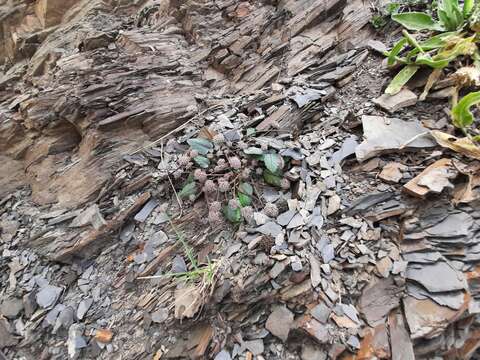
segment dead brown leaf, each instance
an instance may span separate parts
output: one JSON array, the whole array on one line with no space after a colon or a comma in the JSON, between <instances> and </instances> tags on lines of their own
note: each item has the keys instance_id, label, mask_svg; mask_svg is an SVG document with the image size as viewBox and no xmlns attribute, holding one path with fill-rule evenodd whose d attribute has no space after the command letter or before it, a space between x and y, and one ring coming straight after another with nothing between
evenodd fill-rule
<instances>
[{"instance_id":1,"label":"dead brown leaf","mask_svg":"<svg viewBox=\"0 0 480 360\"><path fill-rule=\"evenodd\" d=\"M201 138L202 138L212 141L216 134L216 132L207 127L204 127L200 129L198 136Z\"/></svg>"},{"instance_id":2,"label":"dead brown leaf","mask_svg":"<svg viewBox=\"0 0 480 360\"><path fill-rule=\"evenodd\" d=\"M440 69L434 69L429 76L423 91L419 98L420 101L424 101L426 98L430 90L433 86L438 80L441 76L444 70Z\"/></svg>"},{"instance_id":3,"label":"dead brown leaf","mask_svg":"<svg viewBox=\"0 0 480 360\"><path fill-rule=\"evenodd\" d=\"M480 148L470 139L466 137L464 138L458 138L454 136L437 130L432 130L431 134L435 139L440 146L447 148L471 158L475 159L480 160Z\"/></svg>"},{"instance_id":4,"label":"dead brown leaf","mask_svg":"<svg viewBox=\"0 0 480 360\"><path fill-rule=\"evenodd\" d=\"M429 166L413 179L404 185L404 190L410 194L417 197L424 198L429 192L440 193L444 188L448 187L453 188L453 186L449 181L458 175L458 172L453 165L452 160L444 158L437 161Z\"/></svg>"},{"instance_id":5,"label":"dead brown leaf","mask_svg":"<svg viewBox=\"0 0 480 360\"><path fill-rule=\"evenodd\" d=\"M95 340L96 340L102 343L107 343L111 342L113 336L113 332L111 330L107 329L97 329L95 333Z\"/></svg>"},{"instance_id":6,"label":"dead brown leaf","mask_svg":"<svg viewBox=\"0 0 480 360\"><path fill-rule=\"evenodd\" d=\"M480 199L480 189L476 189L480 186L480 163L476 162L475 163L467 165L460 163L455 163L456 168L463 174L467 177L467 181L457 186L454 192L453 203L456 205L462 203L469 203L474 201Z\"/></svg>"},{"instance_id":7,"label":"dead brown leaf","mask_svg":"<svg viewBox=\"0 0 480 360\"><path fill-rule=\"evenodd\" d=\"M175 317L178 319L188 318L192 318L196 314L200 308L202 304L202 298L203 296L199 287L192 285L183 288L175 289Z\"/></svg>"}]
</instances>

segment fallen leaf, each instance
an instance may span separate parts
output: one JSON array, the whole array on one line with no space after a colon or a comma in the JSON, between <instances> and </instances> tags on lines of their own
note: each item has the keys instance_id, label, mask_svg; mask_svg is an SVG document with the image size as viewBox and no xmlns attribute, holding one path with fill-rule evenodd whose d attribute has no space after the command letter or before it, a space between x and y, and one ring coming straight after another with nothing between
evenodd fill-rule
<instances>
[{"instance_id":1,"label":"fallen leaf","mask_svg":"<svg viewBox=\"0 0 480 360\"><path fill-rule=\"evenodd\" d=\"M467 182L461 184L457 186L454 192L453 202L456 206L461 203L469 203L474 201L480 199L480 189L476 189L480 186L480 164L478 163L469 164L468 166L464 164L455 162L454 164L457 169L463 174L467 176Z\"/></svg>"},{"instance_id":2,"label":"fallen leaf","mask_svg":"<svg viewBox=\"0 0 480 360\"><path fill-rule=\"evenodd\" d=\"M110 343L113 337L113 333L111 330L107 329L97 329L95 333L95 340L96 340L102 343Z\"/></svg>"},{"instance_id":3,"label":"fallen leaf","mask_svg":"<svg viewBox=\"0 0 480 360\"><path fill-rule=\"evenodd\" d=\"M217 133L209 128L207 127L202 127L204 128L200 129L198 136L201 138L203 138L212 141L215 136Z\"/></svg>"},{"instance_id":4,"label":"fallen leaf","mask_svg":"<svg viewBox=\"0 0 480 360\"><path fill-rule=\"evenodd\" d=\"M449 181L458 175L458 172L453 165L452 160L443 158L437 161L428 167L413 179L404 185L404 190L410 194L417 197L424 198L429 192L439 193L448 187L453 188L453 185Z\"/></svg>"},{"instance_id":5,"label":"fallen leaf","mask_svg":"<svg viewBox=\"0 0 480 360\"><path fill-rule=\"evenodd\" d=\"M187 143L190 145L192 149L197 151L200 155L205 155L213 149L213 144L209 141L205 139L201 138L195 138L187 140Z\"/></svg>"},{"instance_id":6,"label":"fallen leaf","mask_svg":"<svg viewBox=\"0 0 480 360\"><path fill-rule=\"evenodd\" d=\"M428 78L426 84L422 93L419 97L419 101L424 101L426 98L430 90L433 86L438 80L441 76L444 70L440 69L434 69Z\"/></svg>"},{"instance_id":7,"label":"fallen leaf","mask_svg":"<svg viewBox=\"0 0 480 360\"><path fill-rule=\"evenodd\" d=\"M457 70L453 75L453 77L456 81L458 85L465 86L480 86L480 72L477 68L476 66L465 66L467 67L462 67Z\"/></svg>"},{"instance_id":8,"label":"fallen leaf","mask_svg":"<svg viewBox=\"0 0 480 360\"><path fill-rule=\"evenodd\" d=\"M200 291L197 287L192 285L193 286L189 286L175 290L175 316L177 319L188 318L192 318L198 311L202 303L202 295Z\"/></svg>"},{"instance_id":9,"label":"fallen leaf","mask_svg":"<svg viewBox=\"0 0 480 360\"><path fill-rule=\"evenodd\" d=\"M440 146L447 148L471 158L475 159L480 160L480 148L470 139L466 137L464 138L458 138L454 136L437 130L432 130L431 134Z\"/></svg>"},{"instance_id":10,"label":"fallen leaf","mask_svg":"<svg viewBox=\"0 0 480 360\"><path fill-rule=\"evenodd\" d=\"M205 325L207 326L202 327L200 336L198 344L195 349L193 354L193 358L195 358L195 359L204 357L206 351L212 339L214 333L213 328L209 325Z\"/></svg>"}]
</instances>

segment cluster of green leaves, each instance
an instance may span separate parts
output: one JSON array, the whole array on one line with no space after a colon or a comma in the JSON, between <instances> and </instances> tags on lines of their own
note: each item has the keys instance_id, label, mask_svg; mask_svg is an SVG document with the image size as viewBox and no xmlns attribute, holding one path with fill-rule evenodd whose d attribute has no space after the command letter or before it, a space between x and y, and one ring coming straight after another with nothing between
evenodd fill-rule
<instances>
[{"instance_id":1,"label":"cluster of green leaves","mask_svg":"<svg viewBox=\"0 0 480 360\"><path fill-rule=\"evenodd\" d=\"M232 208L228 203L224 206L223 211L225 218L229 221L233 223L240 223L243 219L241 211L241 207L249 206L252 204L253 188L249 183L242 182L238 187L236 196L240 203L240 207Z\"/></svg>"},{"instance_id":2,"label":"cluster of green leaves","mask_svg":"<svg viewBox=\"0 0 480 360\"><path fill-rule=\"evenodd\" d=\"M404 65L403 67L393 79L384 92L390 95L396 95L402 88L415 74L422 67L435 69L426 85L430 87L441 69L447 68L454 60L463 59L480 69L480 52L477 45L479 38L475 30L479 18L480 10L475 0L465 0L462 7L457 0L438 0L435 18L430 13L422 12L409 12L392 14L391 18L404 27L403 36L386 55L388 66ZM464 130L468 126L472 125L474 118L470 110L472 106L480 102L480 93L475 92L467 95L457 104L453 103L452 114L452 120L454 125ZM429 31L431 36L420 41L407 30L419 32L424 31ZM424 95L428 92L427 86Z\"/></svg>"},{"instance_id":3,"label":"cluster of green leaves","mask_svg":"<svg viewBox=\"0 0 480 360\"><path fill-rule=\"evenodd\" d=\"M277 153L273 151L269 151L267 152L257 147L251 147L244 150L244 153L251 156L260 161L264 164L263 176L263 180L268 184L277 187L281 187L281 183L283 178L283 170L285 163L283 157Z\"/></svg>"},{"instance_id":4,"label":"cluster of green leaves","mask_svg":"<svg viewBox=\"0 0 480 360\"><path fill-rule=\"evenodd\" d=\"M471 111L472 107L480 103L480 92L472 92L463 97L452 109L452 119L454 126L461 129L465 131L466 128L473 125L474 121L474 116ZM480 136L476 135L473 140L480 141Z\"/></svg>"},{"instance_id":5,"label":"cluster of green leaves","mask_svg":"<svg viewBox=\"0 0 480 360\"><path fill-rule=\"evenodd\" d=\"M374 13L369 21L374 28L379 29L385 27L387 24L390 16L399 12L403 9L408 8L412 8L429 6L433 6L432 1L422 0L397 0L399 1L389 2L381 6L374 9Z\"/></svg>"},{"instance_id":6,"label":"cluster of green leaves","mask_svg":"<svg viewBox=\"0 0 480 360\"><path fill-rule=\"evenodd\" d=\"M397 22L409 30L421 31L422 30L445 31L453 31L462 29L473 12L475 4L475 0L465 0L462 8L457 0L438 0L436 12L438 19L434 19L430 14L423 12L409 12L394 14L392 14L392 19Z\"/></svg>"},{"instance_id":7,"label":"cluster of green leaves","mask_svg":"<svg viewBox=\"0 0 480 360\"><path fill-rule=\"evenodd\" d=\"M283 178L283 171L285 164L283 157L273 150L263 150L259 147L252 146L243 150L243 154L248 157L260 161L263 165L263 180L268 184L277 187L281 187ZM240 208L252 205L253 199L253 187L250 183L243 181L236 185L231 198L236 197L240 203L240 207L233 208L226 202L223 208L223 213L226 219L233 223L239 223L243 221L242 213ZM192 138L187 141L191 150L195 150L199 154L193 160L197 166L205 170L209 168L211 164L207 155L213 151L214 147L213 143L206 139L202 138ZM195 181L193 174L190 174L185 183L178 196L183 199L198 195L200 192L198 185ZM254 136L254 131L247 129L247 136ZM251 169L253 174L255 169ZM233 168L229 171L235 171Z\"/></svg>"},{"instance_id":8,"label":"cluster of green leaves","mask_svg":"<svg viewBox=\"0 0 480 360\"><path fill-rule=\"evenodd\" d=\"M372 16L370 20L370 24L376 29L380 29L386 26L388 22L388 17L397 12L400 7L400 4L391 2L393 3L389 3L384 6L375 9L375 13Z\"/></svg>"},{"instance_id":9,"label":"cluster of green leaves","mask_svg":"<svg viewBox=\"0 0 480 360\"><path fill-rule=\"evenodd\" d=\"M200 138L194 138L187 141L191 148L197 151L199 155L193 159L196 164L201 168L205 169L209 167L210 163L209 159L205 156L211 151L213 150L213 144L206 139Z\"/></svg>"}]
</instances>

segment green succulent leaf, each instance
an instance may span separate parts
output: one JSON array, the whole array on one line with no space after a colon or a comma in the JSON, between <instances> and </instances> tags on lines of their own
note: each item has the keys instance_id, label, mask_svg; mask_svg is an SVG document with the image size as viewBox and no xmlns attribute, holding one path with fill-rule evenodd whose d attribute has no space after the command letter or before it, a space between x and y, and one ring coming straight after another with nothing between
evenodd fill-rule
<instances>
[{"instance_id":1,"label":"green succulent leaf","mask_svg":"<svg viewBox=\"0 0 480 360\"><path fill-rule=\"evenodd\" d=\"M436 35L431 37L426 40L419 42L420 47L425 51L428 51L442 48L447 45L448 42L456 42L462 39L457 31L447 32ZM418 48L414 48L413 50L409 51L407 55L407 59L410 59L416 55L420 52Z\"/></svg>"},{"instance_id":2,"label":"green succulent leaf","mask_svg":"<svg viewBox=\"0 0 480 360\"><path fill-rule=\"evenodd\" d=\"M420 66L411 65L407 65L394 77L385 91L386 94L393 95L397 94L401 89L413 76L418 70Z\"/></svg>"},{"instance_id":3,"label":"green succulent leaf","mask_svg":"<svg viewBox=\"0 0 480 360\"><path fill-rule=\"evenodd\" d=\"M430 55L426 54L419 54L415 60L415 64L420 65L425 65L435 69L439 69L444 68L449 64L451 60L449 59L444 59L434 60Z\"/></svg>"},{"instance_id":4,"label":"green succulent leaf","mask_svg":"<svg viewBox=\"0 0 480 360\"><path fill-rule=\"evenodd\" d=\"M419 51L419 52L424 53L424 51L423 49L414 37L410 34L409 34L407 30L403 30L402 32L407 40L409 44Z\"/></svg>"},{"instance_id":5,"label":"green succulent leaf","mask_svg":"<svg viewBox=\"0 0 480 360\"><path fill-rule=\"evenodd\" d=\"M460 28L463 24L464 20L463 12L460 9L458 5L457 6L453 8L453 13L454 17L456 20L456 25L455 29L456 29Z\"/></svg>"},{"instance_id":6,"label":"green succulent leaf","mask_svg":"<svg viewBox=\"0 0 480 360\"><path fill-rule=\"evenodd\" d=\"M440 21L443 25L445 29L450 31L456 29L455 24L453 23L451 18L447 15L446 11L440 8L438 8L437 11L437 15Z\"/></svg>"},{"instance_id":7,"label":"green succulent leaf","mask_svg":"<svg viewBox=\"0 0 480 360\"><path fill-rule=\"evenodd\" d=\"M251 205L252 201L251 197L245 194L241 193L238 194L238 199L242 207L248 206Z\"/></svg>"},{"instance_id":8,"label":"green succulent leaf","mask_svg":"<svg viewBox=\"0 0 480 360\"><path fill-rule=\"evenodd\" d=\"M475 5L475 0L466 0L464 1L463 10L463 15L465 19L468 19L472 13Z\"/></svg>"},{"instance_id":9,"label":"green succulent leaf","mask_svg":"<svg viewBox=\"0 0 480 360\"><path fill-rule=\"evenodd\" d=\"M263 173L263 178L266 183L273 186L277 187L281 187L282 177L272 173L268 170L266 168Z\"/></svg>"},{"instance_id":10,"label":"green succulent leaf","mask_svg":"<svg viewBox=\"0 0 480 360\"><path fill-rule=\"evenodd\" d=\"M181 198L187 198L192 195L195 195L197 192L197 188L195 182L188 182L177 195Z\"/></svg>"},{"instance_id":11,"label":"green succulent leaf","mask_svg":"<svg viewBox=\"0 0 480 360\"><path fill-rule=\"evenodd\" d=\"M437 56L434 57L434 59L448 59L452 60L458 56L464 55L468 55L470 56L474 54L478 49L475 43L475 35L467 38L462 38L456 42L454 46L450 48L440 51Z\"/></svg>"},{"instance_id":12,"label":"green succulent leaf","mask_svg":"<svg viewBox=\"0 0 480 360\"><path fill-rule=\"evenodd\" d=\"M456 36L458 37L459 33L457 31L453 31L451 32L445 32L431 37L419 43L422 48L426 51L427 51L440 48L446 45L448 41L449 41Z\"/></svg>"},{"instance_id":13,"label":"green succulent leaf","mask_svg":"<svg viewBox=\"0 0 480 360\"><path fill-rule=\"evenodd\" d=\"M394 65L399 54L401 52L408 42L406 38L403 38L397 42L392 49L388 54L387 65L390 66Z\"/></svg>"},{"instance_id":14,"label":"green succulent leaf","mask_svg":"<svg viewBox=\"0 0 480 360\"><path fill-rule=\"evenodd\" d=\"M242 206L249 206L252 202L253 188L249 183L241 183L238 188L238 198Z\"/></svg>"},{"instance_id":15,"label":"green succulent leaf","mask_svg":"<svg viewBox=\"0 0 480 360\"><path fill-rule=\"evenodd\" d=\"M446 29L450 31L455 30L462 26L464 19L463 14L459 6L458 0L441 0L438 5L437 14L440 20Z\"/></svg>"},{"instance_id":16,"label":"green succulent leaf","mask_svg":"<svg viewBox=\"0 0 480 360\"><path fill-rule=\"evenodd\" d=\"M404 13L398 14L393 14L390 18L403 26L409 30L419 31L424 30L434 30L439 31L444 30L443 26L439 23L434 20L431 16L425 13L419 12L408 12Z\"/></svg>"},{"instance_id":17,"label":"green succulent leaf","mask_svg":"<svg viewBox=\"0 0 480 360\"><path fill-rule=\"evenodd\" d=\"M187 140L187 142L191 147L192 149L197 151L198 153L202 155L206 155L207 153L213 149L213 144L209 141L205 139L201 138L193 138L195 139L191 139Z\"/></svg>"},{"instance_id":18,"label":"green succulent leaf","mask_svg":"<svg viewBox=\"0 0 480 360\"><path fill-rule=\"evenodd\" d=\"M227 220L233 223L238 223L242 221L241 209L239 207L235 209L232 208L228 205L224 207L224 214Z\"/></svg>"},{"instance_id":19,"label":"green succulent leaf","mask_svg":"<svg viewBox=\"0 0 480 360\"><path fill-rule=\"evenodd\" d=\"M283 168L284 164L283 158L279 155L274 153L269 153L264 155L263 159L265 166L270 172L274 173L278 173Z\"/></svg>"},{"instance_id":20,"label":"green succulent leaf","mask_svg":"<svg viewBox=\"0 0 480 360\"><path fill-rule=\"evenodd\" d=\"M463 15L465 19L467 19L472 15L475 5L475 0L466 0L464 1L463 10Z\"/></svg>"},{"instance_id":21,"label":"green succulent leaf","mask_svg":"<svg viewBox=\"0 0 480 360\"><path fill-rule=\"evenodd\" d=\"M474 118L473 114L470 110L471 107L479 103L480 103L480 91L478 92L472 92L465 96L459 101L457 105L453 107L451 112L453 123L456 127L460 128L464 128L473 124Z\"/></svg>"},{"instance_id":22,"label":"green succulent leaf","mask_svg":"<svg viewBox=\"0 0 480 360\"><path fill-rule=\"evenodd\" d=\"M197 156L193 159L196 164L202 168L208 168L210 164L210 162L208 158L204 156Z\"/></svg>"},{"instance_id":23,"label":"green succulent leaf","mask_svg":"<svg viewBox=\"0 0 480 360\"><path fill-rule=\"evenodd\" d=\"M253 186L248 183L241 183L239 186L239 191L242 193L250 196L253 195Z\"/></svg>"}]
</instances>

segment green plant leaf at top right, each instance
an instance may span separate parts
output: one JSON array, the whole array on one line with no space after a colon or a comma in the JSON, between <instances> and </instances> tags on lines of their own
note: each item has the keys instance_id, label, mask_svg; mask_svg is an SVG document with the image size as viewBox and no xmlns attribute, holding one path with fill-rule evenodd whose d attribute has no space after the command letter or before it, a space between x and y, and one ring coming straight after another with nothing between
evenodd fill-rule
<instances>
[{"instance_id":1,"label":"green plant leaf at top right","mask_svg":"<svg viewBox=\"0 0 480 360\"><path fill-rule=\"evenodd\" d=\"M465 96L459 101L457 105L453 107L451 112L453 124L457 127L462 129L473 124L474 120L474 116L470 110L471 107L479 103L480 103L480 91L478 92L472 92Z\"/></svg>"},{"instance_id":2,"label":"green plant leaf at top right","mask_svg":"<svg viewBox=\"0 0 480 360\"><path fill-rule=\"evenodd\" d=\"M419 12L408 12L406 13L394 14L391 16L393 20L405 27L406 29L416 31L428 30L441 31L446 30L439 22L434 20L431 16L425 13Z\"/></svg>"}]
</instances>

